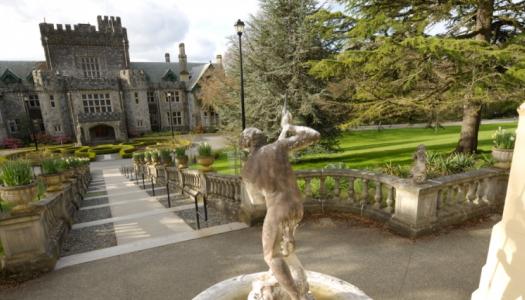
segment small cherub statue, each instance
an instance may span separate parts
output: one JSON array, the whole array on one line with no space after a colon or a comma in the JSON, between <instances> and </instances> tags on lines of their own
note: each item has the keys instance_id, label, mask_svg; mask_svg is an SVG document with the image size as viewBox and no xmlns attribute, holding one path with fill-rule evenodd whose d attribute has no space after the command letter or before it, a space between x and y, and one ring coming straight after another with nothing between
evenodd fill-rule
<instances>
[{"instance_id":1,"label":"small cherub statue","mask_svg":"<svg viewBox=\"0 0 525 300\"><path fill-rule=\"evenodd\" d=\"M425 145L421 144L417 147L417 150L413 155L414 162L411 171L412 177L412 181L417 184L420 184L426 181L427 177L427 173L426 162L427 164L426 155L426 149Z\"/></svg>"}]
</instances>

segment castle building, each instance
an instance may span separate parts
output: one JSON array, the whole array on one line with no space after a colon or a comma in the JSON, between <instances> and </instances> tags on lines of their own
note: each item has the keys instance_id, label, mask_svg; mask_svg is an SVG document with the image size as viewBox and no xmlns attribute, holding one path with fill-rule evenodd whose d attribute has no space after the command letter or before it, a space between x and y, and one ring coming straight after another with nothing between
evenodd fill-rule
<instances>
[{"instance_id":1,"label":"castle building","mask_svg":"<svg viewBox=\"0 0 525 300\"><path fill-rule=\"evenodd\" d=\"M211 69L222 66L221 58L218 54L216 63L188 63L184 43L179 44L178 62L171 62L170 55L166 52L164 62L134 62L130 60L127 32L119 17L97 16L98 28L89 24L65 25L40 23L41 40L45 55L45 61L0 61L0 142L7 137L26 137L31 133L44 133L50 136L68 138L81 144L93 144L120 141L148 132L170 130L186 132L199 128L209 129L217 126L218 116L215 112L201 108L196 97L202 79Z\"/></svg>"}]
</instances>

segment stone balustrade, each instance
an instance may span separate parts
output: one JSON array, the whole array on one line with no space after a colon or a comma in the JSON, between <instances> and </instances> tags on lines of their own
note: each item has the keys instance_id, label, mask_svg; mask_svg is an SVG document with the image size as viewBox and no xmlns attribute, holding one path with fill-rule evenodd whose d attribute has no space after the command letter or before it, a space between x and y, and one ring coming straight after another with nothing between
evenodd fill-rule
<instances>
[{"instance_id":1,"label":"stone balustrade","mask_svg":"<svg viewBox=\"0 0 525 300\"><path fill-rule=\"evenodd\" d=\"M296 172L298 186L303 193L305 210L311 213L348 213L357 214L381 222L399 234L414 237L448 226L461 223L468 219L502 209L508 178L508 171L492 168L486 168L464 173L431 179L422 184L416 184L411 180L364 170L340 169L310 170ZM170 189L181 192L186 189L201 193L206 197L207 203L232 220L245 222L249 224L260 222L265 216L265 206L251 201L245 191L240 176L211 173L202 173L196 170L185 169L180 171L175 168L167 168L164 172L169 180ZM134 170L145 170L140 165L136 165ZM153 171L147 176L155 176Z\"/></svg>"},{"instance_id":2,"label":"stone balustrade","mask_svg":"<svg viewBox=\"0 0 525 300\"><path fill-rule=\"evenodd\" d=\"M60 256L60 248L65 236L69 231L73 222L73 218L80 204L81 198L85 195L91 177L89 167L84 167L65 183L61 191L53 193L48 193L41 200L31 203L31 211L21 214L14 214L5 213L0 216L0 239L5 255L1 258L0 273L6 277L29 278L35 274L52 270Z\"/></svg>"}]
</instances>

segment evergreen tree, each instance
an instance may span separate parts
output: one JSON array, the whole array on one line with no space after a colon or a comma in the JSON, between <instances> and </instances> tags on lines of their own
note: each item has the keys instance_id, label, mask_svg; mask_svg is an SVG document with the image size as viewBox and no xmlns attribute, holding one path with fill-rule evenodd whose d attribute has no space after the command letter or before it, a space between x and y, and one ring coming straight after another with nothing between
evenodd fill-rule
<instances>
[{"instance_id":1,"label":"evergreen tree","mask_svg":"<svg viewBox=\"0 0 525 300\"><path fill-rule=\"evenodd\" d=\"M280 124L280 114L284 99L288 99L288 107L297 122L305 124L320 131L326 146L333 146L338 132L337 126L341 119L344 106L335 100L326 97L321 92L325 84L309 74L309 61L323 59L340 48L335 38L322 34L330 30L323 27L325 22L318 22L317 13L325 17L327 13L319 7L315 0L261 0L259 13L251 17L242 36L244 69L247 126L260 128L273 138L278 135ZM233 36L225 60L225 76L216 80L211 86L221 87L222 93L221 99L214 98L210 88L203 87L203 102L213 105L218 110L224 125L239 124L240 115L238 107L239 53L237 36ZM326 26L329 26L338 21L333 21Z\"/></svg>"},{"instance_id":2,"label":"evergreen tree","mask_svg":"<svg viewBox=\"0 0 525 300\"><path fill-rule=\"evenodd\" d=\"M345 79L352 85L349 94L366 108L360 119L374 119L388 114L405 113L414 109L437 110L444 107L453 108L458 105L463 108L463 120L461 134L456 151L463 152L476 152L482 103L499 99L520 99L519 91L523 88L523 33L525 22L525 1L495 0L436 0L426 1L400 0L396 1L382 0L346 0L341 2L346 5L349 18L356 23L348 32L346 40L347 50L335 59L322 61L314 66L312 72L323 78ZM437 23L447 29L439 38L427 36L426 32Z\"/></svg>"}]
</instances>

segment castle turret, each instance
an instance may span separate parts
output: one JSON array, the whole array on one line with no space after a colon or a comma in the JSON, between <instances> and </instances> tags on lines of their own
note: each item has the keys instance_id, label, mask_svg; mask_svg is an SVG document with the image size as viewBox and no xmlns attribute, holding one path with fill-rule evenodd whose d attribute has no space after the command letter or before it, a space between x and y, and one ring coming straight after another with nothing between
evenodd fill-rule
<instances>
[{"instance_id":1,"label":"castle turret","mask_svg":"<svg viewBox=\"0 0 525 300\"><path fill-rule=\"evenodd\" d=\"M180 76L180 80L184 82L190 81L189 80L189 74L187 66L187 57L185 53L185 47L184 43L180 43L179 46L179 54L178 59L179 57Z\"/></svg>"},{"instance_id":2,"label":"castle turret","mask_svg":"<svg viewBox=\"0 0 525 300\"><path fill-rule=\"evenodd\" d=\"M165 61L166 63L170 63L170 53L165 53Z\"/></svg>"}]
</instances>

